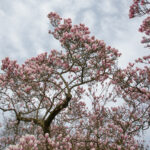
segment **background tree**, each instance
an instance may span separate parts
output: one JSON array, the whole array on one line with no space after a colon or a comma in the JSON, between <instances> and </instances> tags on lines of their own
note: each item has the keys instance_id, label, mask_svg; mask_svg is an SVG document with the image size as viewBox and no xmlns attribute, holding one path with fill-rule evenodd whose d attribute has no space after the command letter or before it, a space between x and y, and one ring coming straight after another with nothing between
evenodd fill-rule
<instances>
[{"instance_id":1,"label":"background tree","mask_svg":"<svg viewBox=\"0 0 150 150\"><path fill-rule=\"evenodd\" d=\"M150 4L149 0L133 0L133 4L130 6L129 17L132 18L139 16L148 15L150 14ZM139 29L139 31L145 33L146 35L146 37L143 37L142 41L140 42L145 43L146 43L146 47L150 47L149 42L150 44L150 36L149 38L150 34L150 17L148 16L143 22Z\"/></svg>"}]
</instances>

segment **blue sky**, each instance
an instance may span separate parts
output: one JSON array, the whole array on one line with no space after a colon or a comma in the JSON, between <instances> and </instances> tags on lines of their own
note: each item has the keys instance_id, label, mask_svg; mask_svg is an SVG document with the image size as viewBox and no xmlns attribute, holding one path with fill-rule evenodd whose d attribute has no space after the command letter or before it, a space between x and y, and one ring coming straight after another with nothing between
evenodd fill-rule
<instances>
[{"instance_id":1,"label":"blue sky","mask_svg":"<svg viewBox=\"0 0 150 150\"><path fill-rule=\"evenodd\" d=\"M104 40L106 44L111 46L119 50L123 54L119 60L119 65L124 68L128 63L139 57L144 56L149 54L149 50L145 48L140 42L142 34L138 32L138 28L142 22L143 18L128 19L128 15L129 7L132 0L0 0L0 61L7 56L17 60L19 63L23 63L27 59L31 57L46 51L48 52L52 49L61 49L58 42L53 37L48 34L49 27L49 21L47 15L49 12L54 11L58 13L62 17L68 18L68 17L72 18L73 24L85 23L90 29L91 35L95 35L98 39Z\"/></svg>"}]
</instances>

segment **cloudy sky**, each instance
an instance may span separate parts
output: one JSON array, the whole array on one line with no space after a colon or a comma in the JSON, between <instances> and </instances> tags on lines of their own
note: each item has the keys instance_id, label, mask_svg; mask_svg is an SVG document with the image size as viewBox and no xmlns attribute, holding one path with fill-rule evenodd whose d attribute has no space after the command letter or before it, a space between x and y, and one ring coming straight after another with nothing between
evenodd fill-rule
<instances>
[{"instance_id":1,"label":"cloudy sky","mask_svg":"<svg viewBox=\"0 0 150 150\"><path fill-rule=\"evenodd\" d=\"M133 60L138 57L143 56L148 54L148 49L143 48L143 46L140 42L142 34L138 32L138 28L143 18L137 18L129 20L128 16L128 12L131 1L123 0L58 0L0 0L0 60L7 56L11 57L13 59L17 59L19 63L23 63L26 59L30 57L35 56L40 53L46 51L48 52L52 49L60 49L59 44L53 37L48 34L49 25L49 21L47 15L49 12L54 11L60 14L60 16L67 18L69 17L73 19L73 24L85 23L91 30L91 35L95 35L99 39L104 40L106 44L116 48L122 53L122 57L119 60L119 65L125 67L128 62Z\"/></svg>"},{"instance_id":2,"label":"cloudy sky","mask_svg":"<svg viewBox=\"0 0 150 150\"><path fill-rule=\"evenodd\" d=\"M49 25L49 21L47 15L49 12L54 11L58 13L62 17L68 18L68 17L72 18L74 24L84 23L89 27L91 31L91 35L95 35L97 38L105 41L107 45L117 48L122 54L121 58L119 60L119 64L121 67L125 67L129 61L132 61L137 58L149 54L149 50L145 48L140 42L142 34L137 31L143 19L143 18L128 19L128 15L129 7L132 1L133 0L0 0L0 61L7 56L17 60L19 63L23 63L26 59L41 53L45 51L49 52L52 49L60 49L59 44L53 37L48 34Z\"/></svg>"}]
</instances>

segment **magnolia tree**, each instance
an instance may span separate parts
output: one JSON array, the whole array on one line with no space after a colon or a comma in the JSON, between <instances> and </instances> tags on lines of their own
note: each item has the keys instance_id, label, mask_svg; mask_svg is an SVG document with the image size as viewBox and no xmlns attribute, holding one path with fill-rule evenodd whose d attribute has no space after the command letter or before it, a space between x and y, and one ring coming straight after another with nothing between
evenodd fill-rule
<instances>
[{"instance_id":1,"label":"magnolia tree","mask_svg":"<svg viewBox=\"0 0 150 150\"><path fill-rule=\"evenodd\" d=\"M48 17L54 30L49 32L61 43L62 51L52 50L49 54L45 53L39 55L28 60L22 65L17 64L17 62L6 58L2 61L2 66L1 68L3 72L0 76L0 108L4 113L4 129L2 133L4 136L0 138L1 149L14 150L90 150L128 150L137 150L146 149L142 142L136 139L141 135L141 131L148 129L150 125L150 69L148 65L150 64L150 56L137 59L134 63L128 65L126 69L122 70L117 67L117 60L120 54L117 50L108 46L102 41L97 39L93 36L90 36L90 31L84 24L76 25L72 25L71 19L66 19L62 20L58 14L54 13L50 13ZM120 101L123 104L117 105ZM140 62L142 67L138 67ZM86 104L89 103L90 107Z\"/></svg>"},{"instance_id":2,"label":"magnolia tree","mask_svg":"<svg viewBox=\"0 0 150 150\"><path fill-rule=\"evenodd\" d=\"M149 15L150 13L150 1L148 0L133 0L133 4L130 7L130 11L129 16L130 18L134 18L134 17L138 16ZM140 42L145 43L146 43L146 47L150 47L149 42L150 44L150 36L149 38L150 34L150 17L148 16L147 16L146 20L145 18L142 24L139 29L139 31L145 33L146 35L146 37L143 37L142 41Z\"/></svg>"}]
</instances>

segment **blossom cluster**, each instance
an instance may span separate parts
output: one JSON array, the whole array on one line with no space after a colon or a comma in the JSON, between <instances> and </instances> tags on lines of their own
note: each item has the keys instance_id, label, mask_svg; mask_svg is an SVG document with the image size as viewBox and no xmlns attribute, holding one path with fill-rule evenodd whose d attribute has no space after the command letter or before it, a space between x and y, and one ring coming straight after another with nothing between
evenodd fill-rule
<instances>
[{"instance_id":1,"label":"blossom cluster","mask_svg":"<svg viewBox=\"0 0 150 150\"><path fill-rule=\"evenodd\" d=\"M150 47L149 42L150 44L150 36L149 38L150 34L150 17L148 17L142 22L144 23L140 26L139 31L144 33L148 36L147 37L143 37L143 40L140 42L144 43L148 43L147 46L148 47Z\"/></svg>"},{"instance_id":2,"label":"blossom cluster","mask_svg":"<svg viewBox=\"0 0 150 150\"><path fill-rule=\"evenodd\" d=\"M142 16L150 13L150 2L147 0L133 0L133 4L130 7L129 14L129 18L133 18L137 16ZM146 43L146 47L150 47L149 43L150 41L149 34L150 36L150 17L148 16L143 22L139 29L140 32L144 32L148 37L143 37L143 38L141 42L142 43Z\"/></svg>"},{"instance_id":3,"label":"blossom cluster","mask_svg":"<svg viewBox=\"0 0 150 150\"><path fill-rule=\"evenodd\" d=\"M150 8L149 7L150 3L149 0L133 0L133 3L130 7L129 13L129 17L131 18L135 17L139 15L140 16L145 14L150 13Z\"/></svg>"}]
</instances>

